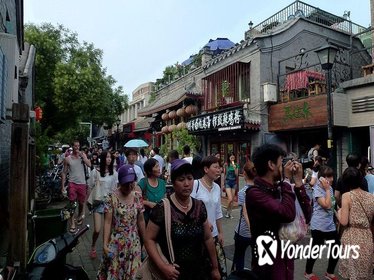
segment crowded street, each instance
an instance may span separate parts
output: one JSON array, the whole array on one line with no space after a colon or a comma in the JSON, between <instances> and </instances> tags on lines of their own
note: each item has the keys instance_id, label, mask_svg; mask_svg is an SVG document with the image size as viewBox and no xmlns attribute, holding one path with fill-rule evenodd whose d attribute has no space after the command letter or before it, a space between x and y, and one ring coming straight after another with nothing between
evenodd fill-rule
<instances>
[{"instance_id":1,"label":"crowded street","mask_svg":"<svg viewBox=\"0 0 374 280\"><path fill-rule=\"evenodd\" d=\"M374 0L338 1L308 0L225 1L221 0L189 1L160 0L156 1L28 0L0 0L0 280L88 280L297 280L374 280Z\"/></svg>"}]
</instances>

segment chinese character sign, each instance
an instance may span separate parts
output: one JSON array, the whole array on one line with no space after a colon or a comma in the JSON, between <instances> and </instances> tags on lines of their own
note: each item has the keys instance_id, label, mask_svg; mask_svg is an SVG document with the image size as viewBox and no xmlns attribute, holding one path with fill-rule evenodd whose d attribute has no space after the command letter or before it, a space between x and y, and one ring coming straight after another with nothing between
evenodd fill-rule
<instances>
[{"instance_id":1,"label":"chinese character sign","mask_svg":"<svg viewBox=\"0 0 374 280\"><path fill-rule=\"evenodd\" d=\"M243 108L238 108L236 109L226 110L219 112L212 113L198 116L190 119L187 123L187 128L189 132L207 131L216 130L221 131L228 130L241 129L244 121L243 112Z\"/></svg>"}]
</instances>

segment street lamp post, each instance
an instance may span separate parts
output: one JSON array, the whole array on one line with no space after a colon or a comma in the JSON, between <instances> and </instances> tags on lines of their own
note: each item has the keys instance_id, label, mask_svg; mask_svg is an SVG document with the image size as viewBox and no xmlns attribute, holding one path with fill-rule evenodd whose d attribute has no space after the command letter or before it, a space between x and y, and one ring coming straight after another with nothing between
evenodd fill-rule
<instances>
[{"instance_id":1,"label":"street lamp post","mask_svg":"<svg viewBox=\"0 0 374 280\"><path fill-rule=\"evenodd\" d=\"M330 161L332 160L333 138L333 115L332 92L332 79L331 70L333 66L338 48L334 46L327 43L327 44L323 46L315 51L317 54L321 64L322 69L325 70L326 79L327 87L327 107L328 119L327 128L328 132L327 147L329 149L329 153Z\"/></svg>"},{"instance_id":2,"label":"street lamp post","mask_svg":"<svg viewBox=\"0 0 374 280\"><path fill-rule=\"evenodd\" d=\"M117 128L116 133L116 143L115 141L116 150L118 149L119 135L119 126L121 122L122 121L118 118L117 117L116 124Z\"/></svg>"}]
</instances>

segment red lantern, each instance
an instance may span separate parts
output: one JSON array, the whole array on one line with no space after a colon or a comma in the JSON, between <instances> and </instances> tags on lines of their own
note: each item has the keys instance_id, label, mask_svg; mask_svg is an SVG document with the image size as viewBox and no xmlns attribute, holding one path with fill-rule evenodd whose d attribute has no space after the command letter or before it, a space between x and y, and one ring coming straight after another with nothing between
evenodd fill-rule
<instances>
[{"instance_id":1,"label":"red lantern","mask_svg":"<svg viewBox=\"0 0 374 280\"><path fill-rule=\"evenodd\" d=\"M38 120L38 122L42 119L42 115L43 111L42 111L41 107L38 106L34 109L35 113L35 118L37 122Z\"/></svg>"}]
</instances>

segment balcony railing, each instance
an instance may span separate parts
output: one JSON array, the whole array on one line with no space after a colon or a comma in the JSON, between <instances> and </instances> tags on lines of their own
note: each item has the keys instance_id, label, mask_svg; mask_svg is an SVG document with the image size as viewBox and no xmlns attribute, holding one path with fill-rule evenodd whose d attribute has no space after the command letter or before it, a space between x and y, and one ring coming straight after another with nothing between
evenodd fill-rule
<instances>
[{"instance_id":1,"label":"balcony railing","mask_svg":"<svg viewBox=\"0 0 374 280\"><path fill-rule=\"evenodd\" d=\"M282 24L297 17L302 17L307 19L327 26L331 28L337 29L350 34L356 34L365 30L366 28L351 21L346 17L341 17L322 10L318 8L305 3L300 1L296 1L272 16L252 28L246 32L246 38L252 37L257 35L266 34L273 29Z\"/></svg>"}]
</instances>

